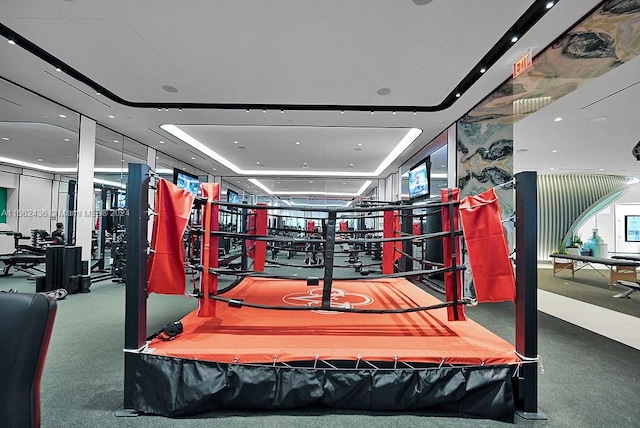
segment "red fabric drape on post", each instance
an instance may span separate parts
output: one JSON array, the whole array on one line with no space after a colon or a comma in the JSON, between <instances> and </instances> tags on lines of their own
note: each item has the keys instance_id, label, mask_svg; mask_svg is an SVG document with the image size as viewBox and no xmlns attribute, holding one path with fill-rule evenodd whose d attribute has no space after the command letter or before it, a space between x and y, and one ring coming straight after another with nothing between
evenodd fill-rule
<instances>
[{"instance_id":1,"label":"red fabric drape on post","mask_svg":"<svg viewBox=\"0 0 640 428\"><path fill-rule=\"evenodd\" d=\"M186 282L184 265L185 259L185 249L183 241L183 235L190 217L194 199L194 195L185 190L178 188L175 184L160 178L157 183L152 231L151 248L155 251L150 254L147 275L148 281L147 285L148 293L169 294L184 294Z\"/></svg>"},{"instance_id":2,"label":"red fabric drape on post","mask_svg":"<svg viewBox=\"0 0 640 428\"><path fill-rule=\"evenodd\" d=\"M394 211L394 230L393 236L397 238L401 237L401 219L399 211ZM396 241L394 244L394 256L393 258L394 262L402 257L403 246L402 241Z\"/></svg>"},{"instance_id":3,"label":"red fabric drape on post","mask_svg":"<svg viewBox=\"0 0 640 428\"><path fill-rule=\"evenodd\" d=\"M394 270L394 261L393 257L394 253L394 243L390 241L386 241L382 243L382 274L392 274ZM390 238L394 236L394 228L395 224L393 211L384 211L383 216L383 238Z\"/></svg>"},{"instance_id":4,"label":"red fabric drape on post","mask_svg":"<svg viewBox=\"0 0 640 428\"><path fill-rule=\"evenodd\" d=\"M463 198L460 205L460 215L473 279L478 302L488 302L515 301L515 280L513 266L509 256L508 246L503 227L498 199L494 189L490 189L480 194Z\"/></svg>"},{"instance_id":5,"label":"red fabric drape on post","mask_svg":"<svg viewBox=\"0 0 640 428\"><path fill-rule=\"evenodd\" d=\"M202 242L201 258L203 266L203 270L201 274L200 287L204 298L198 299L198 304L197 315L201 317L208 317L215 316L216 312L216 301L208 298L210 294L217 295L218 279L217 275L209 273L209 268L218 268L218 259L219 237L210 235L212 231L219 231L219 206L211 202L220 201L220 187L219 183L202 183L200 187L202 196L207 199L207 203L203 206L202 213L202 227L204 232Z\"/></svg>"},{"instance_id":6,"label":"red fabric drape on post","mask_svg":"<svg viewBox=\"0 0 640 428\"><path fill-rule=\"evenodd\" d=\"M263 272L266 261L266 252L267 242L263 240L256 240L254 246L255 250L254 257L254 265L253 270L257 272ZM259 236L266 236L268 232L267 227L267 209L265 204L265 209L256 209L255 214L255 234Z\"/></svg>"},{"instance_id":7,"label":"red fabric drape on post","mask_svg":"<svg viewBox=\"0 0 640 428\"><path fill-rule=\"evenodd\" d=\"M447 302L458 300L462 297L463 286L462 271L450 271L444 273L445 283L445 293ZM460 265L461 261L460 242L460 238L456 236L453 242L454 248L452 248L452 242L450 237L443 237L443 260L445 268L451 268L454 264L454 255L455 257L455 265ZM442 206L442 229L446 232L450 231L451 215L453 218L453 230L459 230L459 210L458 206ZM462 321L466 320L465 308L464 304L447 307L448 321ZM441 189L442 202L457 202L459 199L459 189L456 188L452 189Z\"/></svg>"}]
</instances>

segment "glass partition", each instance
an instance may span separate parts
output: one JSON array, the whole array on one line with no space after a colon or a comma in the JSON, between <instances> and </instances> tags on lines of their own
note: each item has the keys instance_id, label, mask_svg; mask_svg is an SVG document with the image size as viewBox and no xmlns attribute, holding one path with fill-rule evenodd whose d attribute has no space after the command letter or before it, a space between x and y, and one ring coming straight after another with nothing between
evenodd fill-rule
<instances>
[{"instance_id":1,"label":"glass partition","mask_svg":"<svg viewBox=\"0 0 640 428\"><path fill-rule=\"evenodd\" d=\"M17 244L32 244L36 247L44 245L57 223L63 223L68 244L74 242L75 218L73 214L76 204L77 159L79 139L79 115L74 112L4 80L0 79L0 136L0 206L4 207L4 215L0 215L0 253L10 253ZM16 239L20 233L25 240Z\"/></svg>"}]
</instances>

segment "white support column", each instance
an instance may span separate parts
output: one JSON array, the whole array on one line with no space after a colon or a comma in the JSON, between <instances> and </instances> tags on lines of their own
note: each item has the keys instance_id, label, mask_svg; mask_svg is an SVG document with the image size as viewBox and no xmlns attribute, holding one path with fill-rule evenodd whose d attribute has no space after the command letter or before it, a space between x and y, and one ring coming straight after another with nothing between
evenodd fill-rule
<instances>
[{"instance_id":1,"label":"white support column","mask_svg":"<svg viewBox=\"0 0 640 428\"><path fill-rule=\"evenodd\" d=\"M91 258L92 232L94 227L93 204L94 200L93 177L94 179L96 123L96 121L81 115L80 120L80 135L78 165L77 194L76 241L76 245L82 247L82 262L87 261L90 267Z\"/></svg>"},{"instance_id":2,"label":"white support column","mask_svg":"<svg viewBox=\"0 0 640 428\"><path fill-rule=\"evenodd\" d=\"M455 123L449 127L447 131L447 173L448 177L447 184L448 188L452 188L457 187L457 156L458 158L457 149L457 123Z\"/></svg>"}]
</instances>

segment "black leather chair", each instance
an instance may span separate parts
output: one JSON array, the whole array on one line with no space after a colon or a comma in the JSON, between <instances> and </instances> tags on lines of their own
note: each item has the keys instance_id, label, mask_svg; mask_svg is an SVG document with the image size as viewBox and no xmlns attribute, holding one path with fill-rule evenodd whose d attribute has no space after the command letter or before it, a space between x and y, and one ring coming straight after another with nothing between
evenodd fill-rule
<instances>
[{"instance_id":1,"label":"black leather chair","mask_svg":"<svg viewBox=\"0 0 640 428\"><path fill-rule=\"evenodd\" d=\"M44 366L57 306L55 300L42 294L12 293L0 292L0 374L0 427L9 428L40 427L40 382Z\"/></svg>"}]
</instances>

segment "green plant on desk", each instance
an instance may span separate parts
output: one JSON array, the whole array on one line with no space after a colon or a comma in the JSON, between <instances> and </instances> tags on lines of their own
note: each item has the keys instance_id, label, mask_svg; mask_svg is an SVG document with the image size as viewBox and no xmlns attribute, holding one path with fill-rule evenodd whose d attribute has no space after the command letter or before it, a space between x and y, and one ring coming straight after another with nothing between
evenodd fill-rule
<instances>
[{"instance_id":1,"label":"green plant on desk","mask_svg":"<svg viewBox=\"0 0 640 428\"><path fill-rule=\"evenodd\" d=\"M572 235L567 246L567 248L580 248L583 246L583 242L580 236L581 235L574 235L576 234Z\"/></svg>"}]
</instances>

